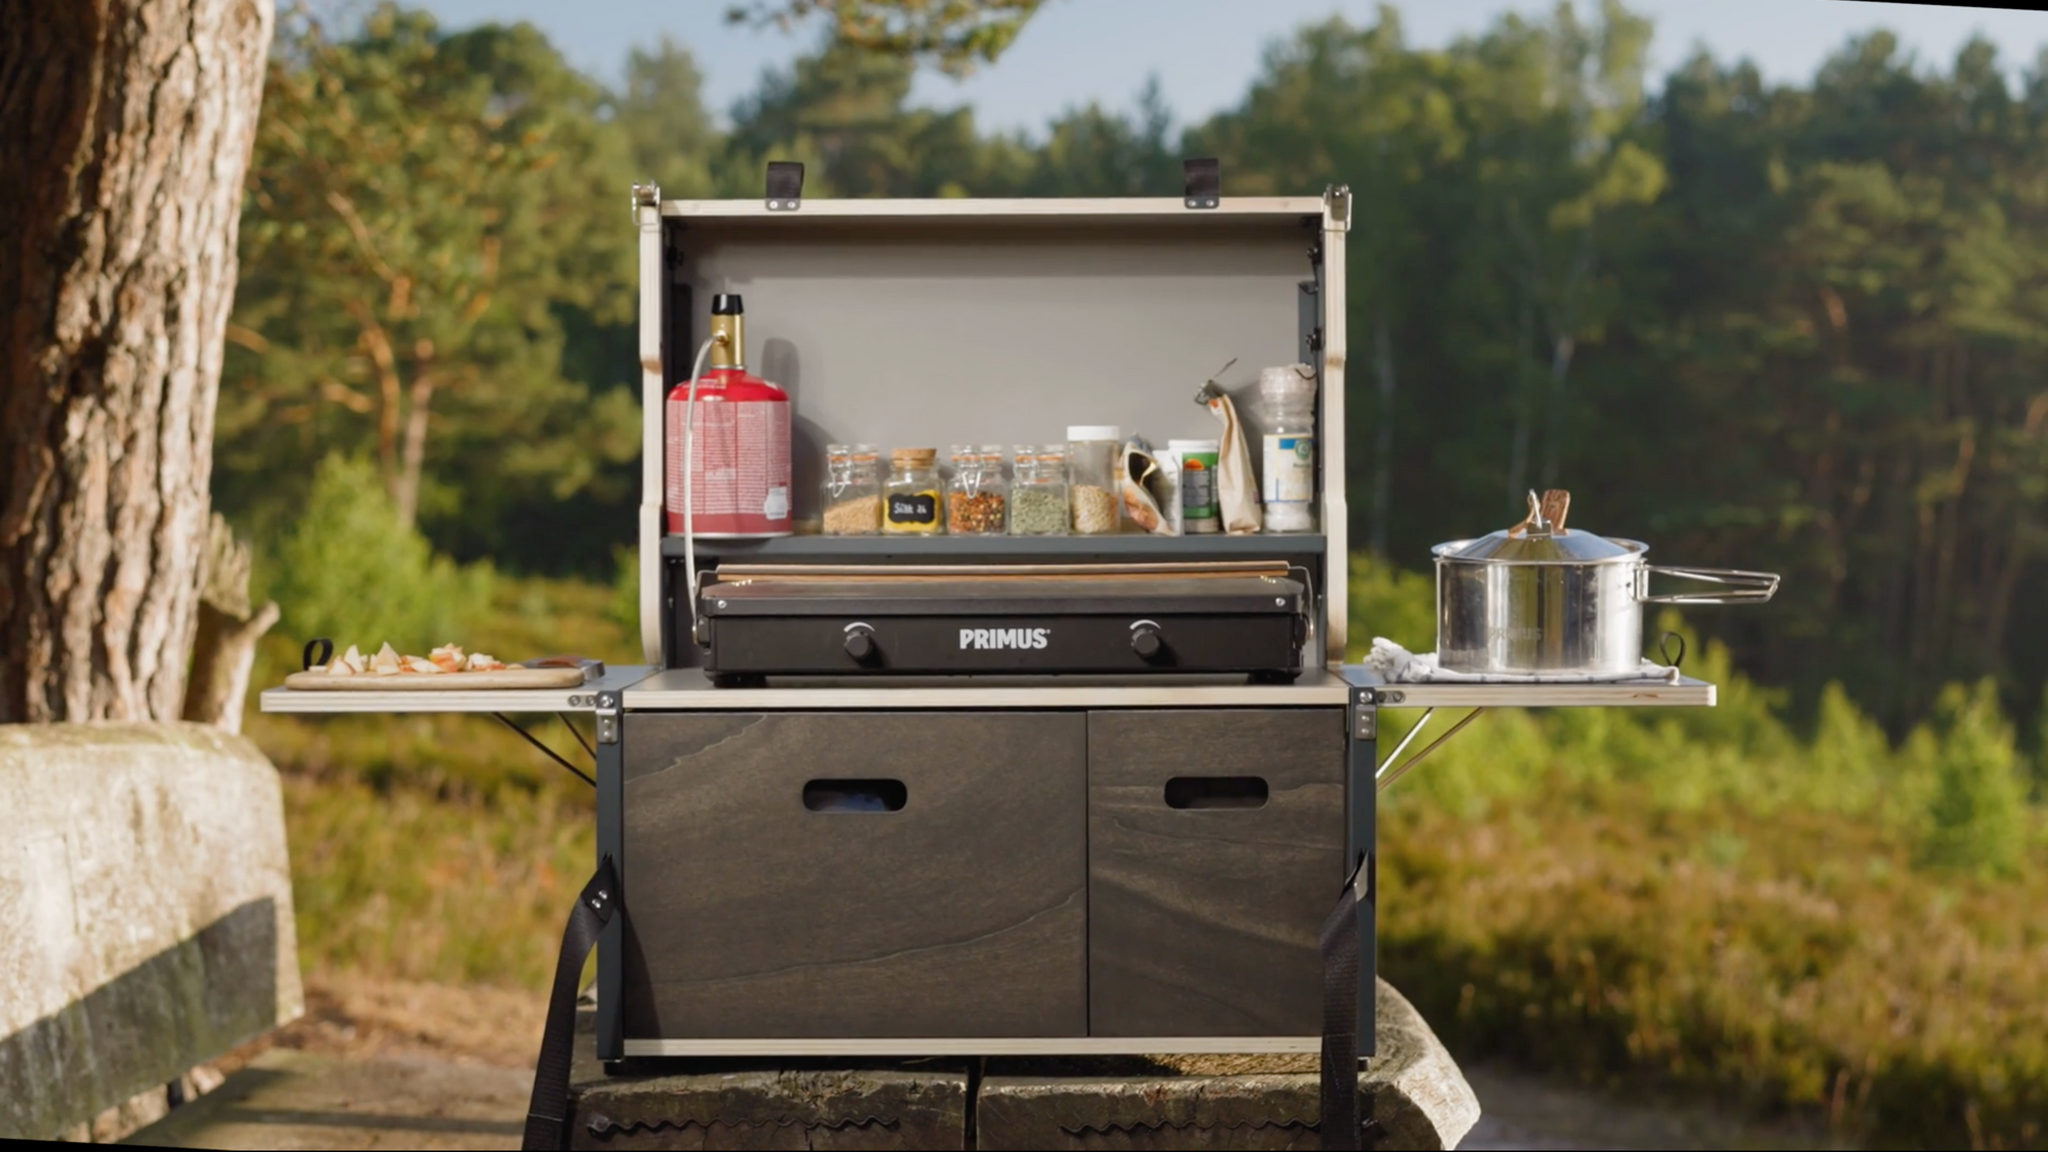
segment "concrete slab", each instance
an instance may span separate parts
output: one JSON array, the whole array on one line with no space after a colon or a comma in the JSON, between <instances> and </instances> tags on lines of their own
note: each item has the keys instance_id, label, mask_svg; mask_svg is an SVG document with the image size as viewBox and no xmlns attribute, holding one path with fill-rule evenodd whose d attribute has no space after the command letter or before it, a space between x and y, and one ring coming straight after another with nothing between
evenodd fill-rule
<instances>
[{"instance_id":1,"label":"concrete slab","mask_svg":"<svg viewBox=\"0 0 2048 1152\"><path fill-rule=\"evenodd\" d=\"M528 1071L412 1059L358 1061L285 1049L272 1049L261 1054L214 1091L175 1110L164 1119L132 1135L125 1144L174 1148L322 1150L337 1149L518 1149L532 1076Z\"/></svg>"}]
</instances>

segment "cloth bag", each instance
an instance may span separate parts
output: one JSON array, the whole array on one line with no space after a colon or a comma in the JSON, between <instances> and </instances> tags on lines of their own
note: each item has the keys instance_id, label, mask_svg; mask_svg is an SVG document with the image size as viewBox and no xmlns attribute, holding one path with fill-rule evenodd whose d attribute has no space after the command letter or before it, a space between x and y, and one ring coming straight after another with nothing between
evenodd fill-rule
<instances>
[{"instance_id":1,"label":"cloth bag","mask_svg":"<svg viewBox=\"0 0 2048 1152\"><path fill-rule=\"evenodd\" d=\"M1220 437L1216 489L1223 530L1230 535L1256 534L1263 526L1257 483L1242 427L1233 400L1212 377L1195 396L1223 425Z\"/></svg>"}]
</instances>

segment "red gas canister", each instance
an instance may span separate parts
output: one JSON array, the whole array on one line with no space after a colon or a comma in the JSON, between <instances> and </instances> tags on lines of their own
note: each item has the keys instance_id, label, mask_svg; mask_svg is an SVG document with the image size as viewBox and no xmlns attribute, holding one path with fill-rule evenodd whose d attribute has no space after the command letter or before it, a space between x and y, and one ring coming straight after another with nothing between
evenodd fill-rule
<instances>
[{"instance_id":1,"label":"red gas canister","mask_svg":"<svg viewBox=\"0 0 2048 1152\"><path fill-rule=\"evenodd\" d=\"M695 419L691 431L689 491L694 507L692 530L697 537L782 537L792 533L789 397L780 387L746 371L741 297L722 293L713 297L710 367L697 382ZM667 399L665 501L669 532L683 533L685 432L691 381L686 380L674 386Z\"/></svg>"}]
</instances>

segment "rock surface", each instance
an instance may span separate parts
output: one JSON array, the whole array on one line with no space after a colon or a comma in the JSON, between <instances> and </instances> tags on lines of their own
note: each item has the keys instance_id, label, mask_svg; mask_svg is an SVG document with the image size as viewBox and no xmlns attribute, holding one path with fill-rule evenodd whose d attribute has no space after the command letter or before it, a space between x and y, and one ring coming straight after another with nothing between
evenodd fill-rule
<instances>
[{"instance_id":1,"label":"rock surface","mask_svg":"<svg viewBox=\"0 0 2048 1152\"><path fill-rule=\"evenodd\" d=\"M0 842L0 1032L0 1137L52 1138L299 1014L302 1009L280 784L275 770L249 741L197 724L12 725L0 729L0 812L7 813L8 833Z\"/></svg>"}]
</instances>

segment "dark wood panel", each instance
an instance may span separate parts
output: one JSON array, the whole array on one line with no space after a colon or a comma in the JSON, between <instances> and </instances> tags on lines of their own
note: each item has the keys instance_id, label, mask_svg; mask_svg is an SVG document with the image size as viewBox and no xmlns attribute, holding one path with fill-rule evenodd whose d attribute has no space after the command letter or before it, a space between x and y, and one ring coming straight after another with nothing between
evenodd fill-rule
<instances>
[{"instance_id":1,"label":"dark wood panel","mask_svg":"<svg viewBox=\"0 0 2048 1152\"><path fill-rule=\"evenodd\" d=\"M1079 712L931 713L630 714L625 718L624 891L629 926L622 1002L627 1037L894 1037L1083 1035L1086 1030L1085 716ZM907 798L899 812L820 812L805 808L803 786L817 778L901 780Z\"/></svg>"},{"instance_id":2,"label":"dark wood panel","mask_svg":"<svg viewBox=\"0 0 2048 1152\"><path fill-rule=\"evenodd\" d=\"M1100 1036L1241 1035L1308 1035L1320 1030L1321 972L1316 937L1343 877L1345 731L1342 708L1241 710L1100 711L1089 714L1090 1033ZM1257 777L1267 784L1263 807L1169 807L1167 782L1177 777Z\"/></svg>"}]
</instances>

